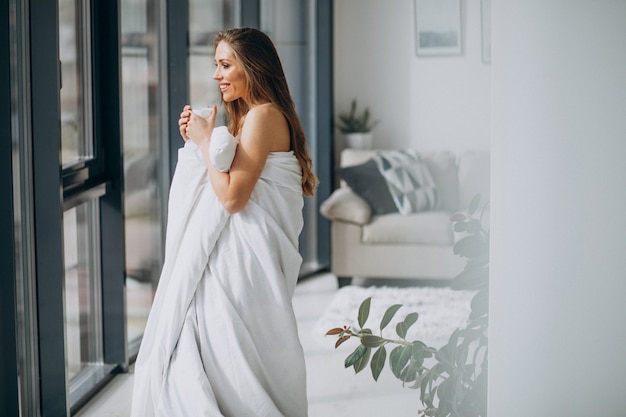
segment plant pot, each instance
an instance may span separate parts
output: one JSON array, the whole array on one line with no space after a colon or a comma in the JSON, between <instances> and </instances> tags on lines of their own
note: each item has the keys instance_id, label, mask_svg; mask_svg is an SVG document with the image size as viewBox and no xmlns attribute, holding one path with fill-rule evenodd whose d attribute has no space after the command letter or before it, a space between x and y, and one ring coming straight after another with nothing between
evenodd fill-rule
<instances>
[{"instance_id":1,"label":"plant pot","mask_svg":"<svg viewBox=\"0 0 626 417\"><path fill-rule=\"evenodd\" d=\"M346 146L350 148L359 149L371 149L373 144L373 138L371 132L360 132L358 133L351 133L345 134L345 138Z\"/></svg>"}]
</instances>

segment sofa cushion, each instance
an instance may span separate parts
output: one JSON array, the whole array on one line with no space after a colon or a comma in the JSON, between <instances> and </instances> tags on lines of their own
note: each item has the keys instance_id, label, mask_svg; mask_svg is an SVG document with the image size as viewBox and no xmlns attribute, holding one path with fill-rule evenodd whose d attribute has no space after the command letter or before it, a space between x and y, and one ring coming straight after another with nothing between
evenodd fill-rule
<instances>
[{"instance_id":1,"label":"sofa cushion","mask_svg":"<svg viewBox=\"0 0 626 417\"><path fill-rule=\"evenodd\" d=\"M367 161L377 154L380 151L376 150L366 149L347 148L342 150L340 156L340 166L343 167L358 165L363 163Z\"/></svg>"},{"instance_id":2,"label":"sofa cushion","mask_svg":"<svg viewBox=\"0 0 626 417\"><path fill-rule=\"evenodd\" d=\"M381 216L374 216L371 221L363 226L362 240L364 243L377 244L383 243L406 244L443 245L450 245L454 243L452 225L450 221L451 213L444 211L428 211L426 212L403 215L399 213L394 213Z\"/></svg>"},{"instance_id":3,"label":"sofa cushion","mask_svg":"<svg viewBox=\"0 0 626 417\"><path fill-rule=\"evenodd\" d=\"M371 217L371 209L368 203L356 194L348 187L343 187L334 191L329 198L324 201L320 206L320 213L329 220L334 220L347 222L362 225L368 223Z\"/></svg>"},{"instance_id":4,"label":"sofa cushion","mask_svg":"<svg viewBox=\"0 0 626 417\"><path fill-rule=\"evenodd\" d=\"M374 214L385 214L399 211L391 195L385 179L379 170L376 163L371 159L361 164L337 169L337 174L343 179L352 190L369 204Z\"/></svg>"},{"instance_id":5,"label":"sofa cushion","mask_svg":"<svg viewBox=\"0 0 626 417\"><path fill-rule=\"evenodd\" d=\"M438 191L440 206L437 207L449 211L454 211L459 208L458 191L459 187L458 182L457 155L453 151L437 150L433 151L420 152L420 155L429 168L430 172L432 176Z\"/></svg>"},{"instance_id":6,"label":"sofa cushion","mask_svg":"<svg viewBox=\"0 0 626 417\"><path fill-rule=\"evenodd\" d=\"M470 200L477 194L481 194L481 206L488 202L490 198L490 155L489 151L479 150L468 150L459 154L458 164L459 198L459 210L468 210Z\"/></svg>"},{"instance_id":7,"label":"sofa cushion","mask_svg":"<svg viewBox=\"0 0 626 417\"><path fill-rule=\"evenodd\" d=\"M427 165L415 150L395 150L381 152L373 157L386 182L394 202L400 213L405 215L433 209L437 206L438 201L437 190Z\"/></svg>"}]
</instances>

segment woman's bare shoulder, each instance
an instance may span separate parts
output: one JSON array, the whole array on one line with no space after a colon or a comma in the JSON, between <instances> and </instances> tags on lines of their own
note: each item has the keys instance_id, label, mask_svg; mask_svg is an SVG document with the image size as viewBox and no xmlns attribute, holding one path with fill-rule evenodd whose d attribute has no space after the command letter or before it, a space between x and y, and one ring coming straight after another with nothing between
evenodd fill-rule
<instances>
[{"instance_id":1,"label":"woman's bare shoulder","mask_svg":"<svg viewBox=\"0 0 626 417\"><path fill-rule=\"evenodd\" d=\"M264 104L258 105L251 108L248 112L246 116L246 121L252 120L256 123L262 123L273 124L280 121L284 121L284 116L280 110L272 103L266 103Z\"/></svg>"},{"instance_id":2,"label":"woman's bare shoulder","mask_svg":"<svg viewBox=\"0 0 626 417\"><path fill-rule=\"evenodd\" d=\"M271 103L261 104L250 109L246 116L243 128L243 134L247 136L255 137L265 142L269 140L270 144L270 151L289 150L289 128L285 117L279 109Z\"/></svg>"}]
</instances>

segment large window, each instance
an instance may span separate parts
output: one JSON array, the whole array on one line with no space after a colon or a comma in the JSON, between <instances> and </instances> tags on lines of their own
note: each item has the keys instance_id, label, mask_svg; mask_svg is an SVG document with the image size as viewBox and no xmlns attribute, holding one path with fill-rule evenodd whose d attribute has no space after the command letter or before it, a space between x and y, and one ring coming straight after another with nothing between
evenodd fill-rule
<instances>
[{"instance_id":1,"label":"large window","mask_svg":"<svg viewBox=\"0 0 626 417\"><path fill-rule=\"evenodd\" d=\"M6 198L0 202L3 217L0 246L7 255L0 260L7 279L0 280L0 288L5 297L0 305L0 350L5 364L0 366L0 415L27 417L72 415L118 371L127 371L139 346L163 262L168 189L178 150L183 144L176 124L179 111L186 102L196 106L219 103L219 94L213 79L213 34L224 28L240 25L259 26L259 9L275 3L255 0L194 0L174 2L163 0L122 0L118 2L71 0L36 2L29 0L9 0L0 7L0 54L0 118L11 135L0 135L0 190ZM293 92L301 109L306 109L305 80L297 77ZM297 46L299 53L286 55L286 61L297 63L306 47ZM289 39L278 39L283 52L293 49ZM271 12L284 11L283 4L277 1ZM286 63L289 73L299 68Z\"/></svg>"},{"instance_id":2,"label":"large window","mask_svg":"<svg viewBox=\"0 0 626 417\"><path fill-rule=\"evenodd\" d=\"M122 103L124 176L125 195L124 200L126 296L126 331L130 356L136 354L145 326L163 259L164 217L163 202L169 175L160 175L167 168L163 143L167 138L162 127L162 100L164 92L160 81L162 77L160 23L160 0L122 0L121 27Z\"/></svg>"},{"instance_id":3,"label":"large window","mask_svg":"<svg viewBox=\"0 0 626 417\"><path fill-rule=\"evenodd\" d=\"M63 307L67 387L70 406L76 404L93 385L93 381L110 370L113 366L104 364L102 323L103 319L101 300L102 296L101 277L99 197L105 194L105 187L95 179L103 175L97 167L101 167L103 155L95 153L100 149L96 144L102 139L95 136L92 121L93 116L92 95L93 87L91 74L92 66L92 35L89 3L77 0L58 0L58 42L60 66L60 86L61 165L63 169L64 194L62 222L63 250Z\"/></svg>"},{"instance_id":4,"label":"large window","mask_svg":"<svg viewBox=\"0 0 626 417\"><path fill-rule=\"evenodd\" d=\"M157 0L122 0L121 31L124 179L125 190L124 203L126 274L126 325L130 356L136 354L141 340L162 266L164 252L166 205L170 174L169 163L169 151L183 145L178 134L171 138L166 134L168 125L175 124L179 108L169 109L166 104L169 98L164 87L168 78L166 71L174 66L176 62L163 62L161 55L164 49L163 4ZM189 76L191 87L184 95L195 105L205 105L215 103L218 98L215 83L211 78L214 68L213 62L212 37L220 29L233 25L238 1L234 0L190 0L189 5Z\"/></svg>"},{"instance_id":5,"label":"large window","mask_svg":"<svg viewBox=\"0 0 626 417\"><path fill-rule=\"evenodd\" d=\"M127 364L124 340L118 333L124 329L118 318L123 317L124 277L119 252L124 246L116 241L123 236L121 225L121 160L119 148L119 98L117 9L109 4L76 0L61 0L32 4L28 1L10 0L8 17L0 12L0 18L9 22L10 44L9 60L0 60L2 68L10 69L10 107L12 207L14 232L11 241L3 235L2 242L11 242L13 254L13 282L15 321L15 350L17 354L17 381L2 380L2 387L16 384L18 414L12 411L6 415L34 416L45 415L69 415L77 410L90 394L110 377L114 369L123 369ZM3 329L8 316L2 314Z\"/></svg>"},{"instance_id":6,"label":"large window","mask_svg":"<svg viewBox=\"0 0 626 417\"><path fill-rule=\"evenodd\" d=\"M235 0L191 0L189 4L189 97L190 103L195 109L220 103L220 97L216 82L212 78L215 68L213 43L215 35L222 29L236 26L235 16L239 14L239 2Z\"/></svg>"}]
</instances>

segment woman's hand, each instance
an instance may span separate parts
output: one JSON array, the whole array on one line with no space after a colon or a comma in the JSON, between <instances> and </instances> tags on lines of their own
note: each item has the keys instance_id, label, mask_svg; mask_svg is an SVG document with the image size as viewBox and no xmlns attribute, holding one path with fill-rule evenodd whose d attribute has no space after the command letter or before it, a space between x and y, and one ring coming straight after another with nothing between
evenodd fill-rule
<instances>
[{"instance_id":1,"label":"woman's hand","mask_svg":"<svg viewBox=\"0 0 626 417\"><path fill-rule=\"evenodd\" d=\"M191 106L187 105L185 105L182 112L181 112L178 123L181 136L185 142L189 140L189 138L187 135L187 126L189 122L191 113Z\"/></svg>"},{"instance_id":2,"label":"woman's hand","mask_svg":"<svg viewBox=\"0 0 626 417\"><path fill-rule=\"evenodd\" d=\"M180 115L179 122L179 128L181 135L185 141L192 139L198 146L208 145L215 123L217 111L217 106L207 107L208 113L207 117L203 117L193 112L190 106L186 105Z\"/></svg>"}]
</instances>

